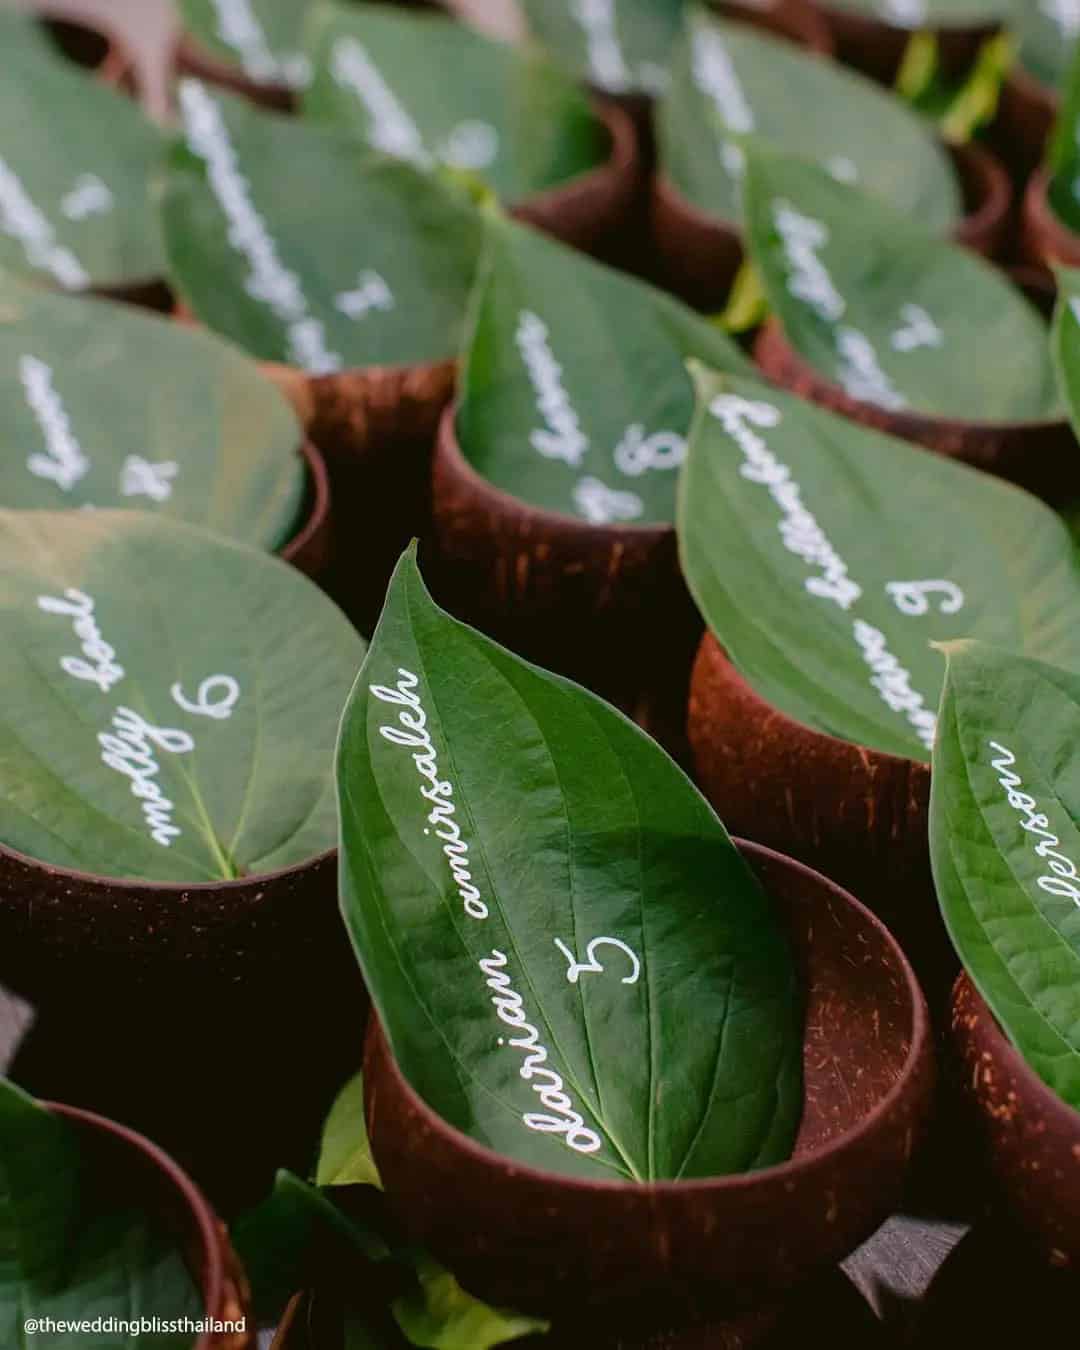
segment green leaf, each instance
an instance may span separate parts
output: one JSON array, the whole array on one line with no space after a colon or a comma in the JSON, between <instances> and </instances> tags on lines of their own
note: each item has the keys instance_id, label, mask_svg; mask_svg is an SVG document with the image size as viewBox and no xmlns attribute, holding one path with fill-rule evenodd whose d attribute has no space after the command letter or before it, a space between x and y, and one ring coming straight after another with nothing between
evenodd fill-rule
<instances>
[{"instance_id":1,"label":"green leaf","mask_svg":"<svg viewBox=\"0 0 1080 1350\"><path fill-rule=\"evenodd\" d=\"M365 1122L362 1075L357 1074L342 1088L331 1109L323 1128L320 1151L316 1167L315 1181L319 1186L370 1185L381 1189L381 1181L372 1155Z\"/></svg>"},{"instance_id":2,"label":"green leaf","mask_svg":"<svg viewBox=\"0 0 1080 1350\"><path fill-rule=\"evenodd\" d=\"M669 81L667 66L670 50L681 26L686 0L611 0L611 4L584 3L580 0L519 0L531 33L569 70L581 80L609 93L658 95L667 89Z\"/></svg>"},{"instance_id":3,"label":"green leaf","mask_svg":"<svg viewBox=\"0 0 1080 1350\"><path fill-rule=\"evenodd\" d=\"M149 181L162 152L162 136L133 100L58 56L21 15L0 14L0 268L70 290L150 280L164 272L159 232L149 197Z\"/></svg>"},{"instance_id":4,"label":"green leaf","mask_svg":"<svg viewBox=\"0 0 1080 1350\"><path fill-rule=\"evenodd\" d=\"M248 79L258 85L282 85L292 88L303 88L310 80L310 66L303 49L304 24L311 5L309 0L176 0L183 28L204 48L221 60L240 69Z\"/></svg>"},{"instance_id":5,"label":"green leaf","mask_svg":"<svg viewBox=\"0 0 1080 1350\"><path fill-rule=\"evenodd\" d=\"M1051 331L1051 351L1062 401L1074 429L1080 436L1080 269L1059 266L1055 270L1058 295Z\"/></svg>"},{"instance_id":6,"label":"green leaf","mask_svg":"<svg viewBox=\"0 0 1080 1350\"><path fill-rule=\"evenodd\" d=\"M739 23L723 21L697 7L689 11L685 31L674 56L671 90L658 109L658 152L662 169L685 198L701 210L727 221L739 221L745 161L745 135L820 163L832 175L922 221L929 230L945 233L962 214L961 193L950 163L928 124L899 100L857 73Z\"/></svg>"},{"instance_id":7,"label":"green leaf","mask_svg":"<svg viewBox=\"0 0 1080 1350\"><path fill-rule=\"evenodd\" d=\"M6 506L20 508L133 507L189 521L270 551L279 548L296 532L305 493L305 470L298 451L304 435L289 403L247 357L204 331L188 328L125 305L63 296L0 276L0 399L7 415L0 437L0 493Z\"/></svg>"},{"instance_id":8,"label":"green leaf","mask_svg":"<svg viewBox=\"0 0 1080 1350\"><path fill-rule=\"evenodd\" d=\"M727 370L750 373L754 368L727 334L663 292L595 262L530 229L498 217L489 222L486 253L473 301L456 427L463 452L479 473L502 489L533 504L600 523L673 521L676 480L694 404L693 387L684 363L692 355Z\"/></svg>"},{"instance_id":9,"label":"green leaf","mask_svg":"<svg viewBox=\"0 0 1080 1350\"><path fill-rule=\"evenodd\" d=\"M941 119L942 133L948 141L960 144L973 140L978 132L992 123L997 113L1001 93L1015 56L1014 42L1008 33L1000 33L983 43L969 75L950 102Z\"/></svg>"},{"instance_id":10,"label":"green leaf","mask_svg":"<svg viewBox=\"0 0 1080 1350\"><path fill-rule=\"evenodd\" d=\"M930 839L935 882L945 921L961 960L1002 1026L1034 1071L1070 1105L1080 1110L1080 809L1080 675L999 649L966 642L951 645L932 775Z\"/></svg>"},{"instance_id":11,"label":"green leaf","mask_svg":"<svg viewBox=\"0 0 1080 1350\"><path fill-rule=\"evenodd\" d=\"M1077 138L1080 131L1080 43L1077 42L1072 62L1063 82L1060 108L1048 148L1048 164L1052 175L1048 188L1048 200L1059 219L1071 230L1080 230L1080 145Z\"/></svg>"},{"instance_id":12,"label":"green leaf","mask_svg":"<svg viewBox=\"0 0 1080 1350\"><path fill-rule=\"evenodd\" d=\"M1012 18L1014 0L829 0L829 8L877 18L894 27L917 29L931 28L944 30L990 24ZM1030 0L1018 0L1021 6L1027 5Z\"/></svg>"},{"instance_id":13,"label":"green leaf","mask_svg":"<svg viewBox=\"0 0 1080 1350\"><path fill-rule=\"evenodd\" d=\"M1066 0L1046 0L1042 3L1028 3L1024 0L1015 0L1009 23L1019 42L1019 62L1029 74L1054 91L1064 86L1080 32L1080 12Z\"/></svg>"},{"instance_id":14,"label":"green leaf","mask_svg":"<svg viewBox=\"0 0 1080 1350\"><path fill-rule=\"evenodd\" d=\"M129 1197L135 1194L135 1177L101 1170L100 1164L84 1153L78 1133L68 1122L42 1108L6 1079L0 1079L0 1341L7 1346L31 1345L57 1350L72 1344L68 1330L40 1331L28 1340L23 1326L29 1321L157 1317L163 1320L201 1317L203 1302L179 1251L154 1218L132 1205ZM151 1346L158 1350L189 1350L194 1339L187 1333L80 1333L79 1342L90 1350L135 1350L135 1346Z\"/></svg>"},{"instance_id":15,"label":"green leaf","mask_svg":"<svg viewBox=\"0 0 1080 1350\"><path fill-rule=\"evenodd\" d=\"M712 1176L760 1167L789 1156L801 1109L801 1004L792 957L770 903L709 807L678 768L641 730L589 692L526 663L433 605L410 552L398 564L371 648L345 711L338 752L342 908L370 991L402 1072L429 1105L453 1126L506 1156L555 1172L630 1181Z\"/></svg>"},{"instance_id":16,"label":"green leaf","mask_svg":"<svg viewBox=\"0 0 1080 1350\"><path fill-rule=\"evenodd\" d=\"M344 6L317 6L309 34L314 80L304 100L305 115L351 128L378 150L429 169L436 161L481 175L501 199L514 201L563 183L604 159L606 135L580 86L538 51L492 39L452 17L435 14L403 12L379 5Z\"/></svg>"},{"instance_id":17,"label":"green leaf","mask_svg":"<svg viewBox=\"0 0 1080 1350\"><path fill-rule=\"evenodd\" d=\"M413 1345L431 1350L486 1350L549 1329L549 1323L543 1320L496 1309L476 1299L465 1291L454 1277L432 1258L421 1256L416 1261L417 1288L393 1302L394 1317L403 1333Z\"/></svg>"},{"instance_id":18,"label":"green leaf","mask_svg":"<svg viewBox=\"0 0 1080 1350\"><path fill-rule=\"evenodd\" d=\"M990 422L1043 419L1057 414L1058 404L1044 321L1023 296L998 271L971 252L933 237L920 223L836 181L814 164L755 148L748 156L744 188L748 248L761 274L768 299L792 347L823 376L842 386L851 397L889 409Z\"/></svg>"},{"instance_id":19,"label":"green leaf","mask_svg":"<svg viewBox=\"0 0 1080 1350\"><path fill-rule=\"evenodd\" d=\"M261 873L307 860L335 845L336 828L331 759L339 713L366 646L337 609L305 577L279 560L191 526L132 511L0 512L0 612L5 640L0 651L0 682L5 691L0 743L6 790L0 804L0 842L45 862L113 876L191 883Z\"/></svg>"},{"instance_id":20,"label":"green leaf","mask_svg":"<svg viewBox=\"0 0 1080 1350\"><path fill-rule=\"evenodd\" d=\"M406 364L447 358L457 352L481 240L480 213L464 193L409 164L373 153L348 132L270 113L186 79L178 88L185 135L173 147L161 205L173 279L200 320L260 358L287 362L315 373L376 364Z\"/></svg>"},{"instance_id":21,"label":"green leaf","mask_svg":"<svg viewBox=\"0 0 1080 1350\"><path fill-rule=\"evenodd\" d=\"M943 671L929 644L969 635L1080 669L1080 641L1070 615L1080 603L1080 563L1061 520L1039 500L993 477L861 426L791 396L745 381L699 371L699 403L680 491L678 530L683 572L705 621L755 691L791 717L820 731L888 753L928 761Z\"/></svg>"}]
</instances>

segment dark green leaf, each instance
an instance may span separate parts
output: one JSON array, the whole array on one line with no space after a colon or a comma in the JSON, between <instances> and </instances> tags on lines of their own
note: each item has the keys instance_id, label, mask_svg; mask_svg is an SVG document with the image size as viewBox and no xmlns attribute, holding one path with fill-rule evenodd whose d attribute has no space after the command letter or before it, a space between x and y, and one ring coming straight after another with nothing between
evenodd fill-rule
<instances>
[{"instance_id":1,"label":"dark green leaf","mask_svg":"<svg viewBox=\"0 0 1080 1350\"><path fill-rule=\"evenodd\" d=\"M945 232L962 213L960 190L948 159L927 124L898 99L856 73L747 26L719 19L693 7L675 54L671 90L658 110L658 139L661 167L686 199L704 211L728 221L738 221L746 153L741 138L750 134L763 142L819 162L831 174L921 220L929 230Z\"/></svg>"},{"instance_id":2,"label":"dark green leaf","mask_svg":"<svg viewBox=\"0 0 1080 1350\"><path fill-rule=\"evenodd\" d=\"M164 271L158 226L149 199L148 184L162 152L162 137L133 99L109 87L53 52L23 17L0 12L0 267L71 290L152 279Z\"/></svg>"},{"instance_id":3,"label":"dark green leaf","mask_svg":"<svg viewBox=\"0 0 1080 1350\"><path fill-rule=\"evenodd\" d=\"M0 612L5 640L0 651L0 677L5 694L0 743L6 790L0 805L0 841L45 862L110 875L189 883L236 877L304 861L334 846L336 828L331 759L339 713L366 646L335 607L305 577L280 561L197 528L132 511L51 512L1 511L0 516Z\"/></svg>"},{"instance_id":4,"label":"dark green leaf","mask_svg":"<svg viewBox=\"0 0 1080 1350\"><path fill-rule=\"evenodd\" d=\"M352 128L381 152L406 159L422 169L439 162L480 175L502 199L515 201L568 180L604 159L606 138L583 90L538 52L492 39L449 16L403 13L376 4L349 7L319 7L309 37L314 81L303 103L306 115Z\"/></svg>"},{"instance_id":5,"label":"dark green leaf","mask_svg":"<svg viewBox=\"0 0 1080 1350\"><path fill-rule=\"evenodd\" d=\"M1052 327L1052 353L1061 397L1074 429L1080 434L1080 269L1057 267L1056 272L1058 299Z\"/></svg>"},{"instance_id":6,"label":"dark green leaf","mask_svg":"<svg viewBox=\"0 0 1080 1350\"><path fill-rule=\"evenodd\" d=\"M27 1334L23 1327L29 1321L157 1317L163 1321L202 1316L202 1300L179 1251L156 1222L130 1205L134 1179L103 1172L84 1155L79 1136L70 1124L39 1106L8 1081L0 1078L0 1340L6 1346L38 1345L44 1350L62 1350L73 1343L67 1327ZM79 1332L77 1341L91 1350L134 1350L138 1346L167 1350L187 1350L196 1338L190 1333Z\"/></svg>"},{"instance_id":7,"label":"dark green leaf","mask_svg":"<svg viewBox=\"0 0 1080 1350\"><path fill-rule=\"evenodd\" d=\"M933 761L930 837L935 880L944 918L958 953L981 994L1031 1067L1070 1105L1080 1110L1080 740L1080 675L977 643L950 643L939 730Z\"/></svg>"},{"instance_id":8,"label":"dark green leaf","mask_svg":"<svg viewBox=\"0 0 1080 1350\"><path fill-rule=\"evenodd\" d=\"M310 0L178 0L179 16L185 29L200 45L218 58L238 67L256 85L281 85L301 89L310 79L310 66L302 49L304 24L311 5Z\"/></svg>"},{"instance_id":9,"label":"dark green leaf","mask_svg":"<svg viewBox=\"0 0 1080 1350\"><path fill-rule=\"evenodd\" d=\"M474 301L456 424L464 455L489 481L532 504L601 523L673 521L676 479L694 406L693 387L684 363L690 355L729 371L752 373L753 368L726 333L665 294L506 219L494 217L489 224L487 251Z\"/></svg>"},{"instance_id":10,"label":"dark green leaf","mask_svg":"<svg viewBox=\"0 0 1080 1350\"><path fill-rule=\"evenodd\" d=\"M434 606L408 553L398 565L371 649L344 715L338 755L343 909L361 965L400 1068L423 1098L453 1126L509 1157L564 1174L629 1180L700 1177L747 1170L788 1157L801 1110L801 1004L793 962L772 907L712 811L673 762L634 725L591 693L522 661Z\"/></svg>"},{"instance_id":11,"label":"dark green leaf","mask_svg":"<svg viewBox=\"0 0 1080 1350\"><path fill-rule=\"evenodd\" d=\"M668 86L667 63L670 49L680 28L686 0L520 0L530 30L560 62L581 79L598 88L616 94L634 93L659 94Z\"/></svg>"},{"instance_id":12,"label":"dark green leaf","mask_svg":"<svg viewBox=\"0 0 1080 1350\"><path fill-rule=\"evenodd\" d=\"M249 359L208 333L178 325L129 306L63 296L0 276L0 402L5 414L0 440L0 498L6 506L22 508L135 507L197 523L258 547L277 549L295 532L305 492L305 472L298 450L304 436L290 405Z\"/></svg>"},{"instance_id":13,"label":"dark green leaf","mask_svg":"<svg viewBox=\"0 0 1080 1350\"><path fill-rule=\"evenodd\" d=\"M1049 202L1059 219L1071 230L1080 230L1080 124L1080 44L1078 44L1063 83L1060 109L1050 143L1048 157L1051 175L1048 191Z\"/></svg>"},{"instance_id":14,"label":"dark green leaf","mask_svg":"<svg viewBox=\"0 0 1080 1350\"><path fill-rule=\"evenodd\" d=\"M980 421L1041 419L1056 414L1058 406L1045 322L1000 272L969 251L934 238L920 223L836 181L814 164L755 148L748 156L744 187L748 245L773 308L792 347L822 375L842 386L850 396L895 411L905 410Z\"/></svg>"},{"instance_id":15,"label":"dark green leaf","mask_svg":"<svg viewBox=\"0 0 1080 1350\"><path fill-rule=\"evenodd\" d=\"M820 731L897 755L928 761L943 671L930 642L971 635L1080 669L1080 641L1071 615L1080 604L1080 565L1063 524L1046 505L1018 489L953 461L876 433L784 393L739 380L699 371L699 405L680 491L679 534L683 571L707 624L757 692L790 716Z\"/></svg>"},{"instance_id":16,"label":"dark green leaf","mask_svg":"<svg viewBox=\"0 0 1080 1350\"><path fill-rule=\"evenodd\" d=\"M405 364L451 357L459 348L465 308L480 248L480 214L463 192L404 162L375 154L349 133L269 113L186 79L178 90L186 137L174 146L163 201L164 228L173 276L188 303L205 323L263 359L284 361L317 373L373 364Z\"/></svg>"}]
</instances>

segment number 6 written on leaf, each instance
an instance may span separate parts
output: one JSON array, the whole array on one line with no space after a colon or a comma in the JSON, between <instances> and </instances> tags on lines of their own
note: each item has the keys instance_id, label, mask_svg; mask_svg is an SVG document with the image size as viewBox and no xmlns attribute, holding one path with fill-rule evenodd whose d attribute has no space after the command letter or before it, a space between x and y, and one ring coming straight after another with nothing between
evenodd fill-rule
<instances>
[{"instance_id":1,"label":"number 6 written on leaf","mask_svg":"<svg viewBox=\"0 0 1080 1350\"><path fill-rule=\"evenodd\" d=\"M615 947L625 954L632 963L632 972L622 979L621 983L631 985L637 982L640 974L640 961L632 949L619 939L608 937L599 937L592 940L586 948L586 962L579 962L571 949L558 938L553 941L568 962L567 979L571 984L576 984L583 973L604 973L604 967L596 957L595 952L600 947L606 945Z\"/></svg>"}]
</instances>

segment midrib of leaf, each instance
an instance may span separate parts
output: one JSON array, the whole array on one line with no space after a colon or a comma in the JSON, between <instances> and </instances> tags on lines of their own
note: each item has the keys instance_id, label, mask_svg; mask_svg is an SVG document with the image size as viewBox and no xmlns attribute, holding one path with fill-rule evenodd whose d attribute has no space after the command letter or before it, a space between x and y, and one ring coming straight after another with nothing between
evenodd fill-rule
<instances>
[{"instance_id":1,"label":"midrib of leaf","mask_svg":"<svg viewBox=\"0 0 1080 1350\"><path fill-rule=\"evenodd\" d=\"M642 1178L627 1152L611 1132L608 1123L574 1075L570 1063L548 1018L543 1000L538 995L527 963L522 959L513 929L509 922L493 880L493 875L482 836L477 829L467 794L462 787L462 804L468 816L472 835L481 857L492 897L527 986L552 1044L566 1069L566 1076L606 1136L613 1151L622 1161L632 1179L640 1182ZM462 783L450 739L445 733L443 720L420 645L417 641L416 652L438 721L442 740L457 782ZM482 647L474 647L480 656L495 672L501 682L508 686L528 714L547 748L547 742L519 691L506 680ZM406 603L409 609L410 628L415 634L410 591L405 588ZM563 805L563 817L569 837L570 827Z\"/></svg>"}]
</instances>

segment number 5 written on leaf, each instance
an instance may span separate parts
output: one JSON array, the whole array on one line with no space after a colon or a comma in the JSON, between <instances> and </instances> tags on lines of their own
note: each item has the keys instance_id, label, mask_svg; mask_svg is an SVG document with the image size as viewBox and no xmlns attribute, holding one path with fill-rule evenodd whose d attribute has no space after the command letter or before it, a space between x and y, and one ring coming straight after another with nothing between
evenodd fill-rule
<instances>
[{"instance_id":1,"label":"number 5 written on leaf","mask_svg":"<svg viewBox=\"0 0 1080 1350\"><path fill-rule=\"evenodd\" d=\"M571 949L558 938L553 941L568 962L567 979L571 984L576 984L583 973L604 973L604 967L594 954L599 947L606 945L615 947L625 954L632 964L632 972L622 979L621 983L631 985L637 982L640 974L640 960L631 948L619 939L608 937L599 937L592 940L586 948L586 962L579 962Z\"/></svg>"}]
</instances>

